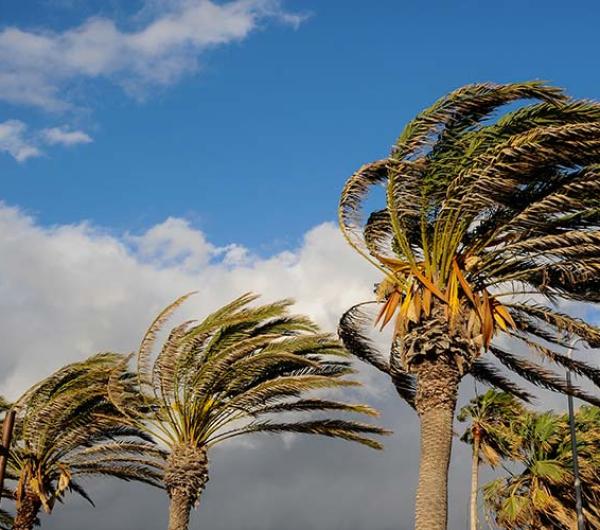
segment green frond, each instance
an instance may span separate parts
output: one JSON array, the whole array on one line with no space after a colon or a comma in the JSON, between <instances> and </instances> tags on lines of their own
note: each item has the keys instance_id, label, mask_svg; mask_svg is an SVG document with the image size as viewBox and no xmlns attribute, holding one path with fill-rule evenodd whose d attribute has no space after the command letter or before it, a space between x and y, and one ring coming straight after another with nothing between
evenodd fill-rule
<instances>
[{"instance_id":1,"label":"green frond","mask_svg":"<svg viewBox=\"0 0 600 530\"><path fill-rule=\"evenodd\" d=\"M365 302L351 307L341 316L338 326L338 334L346 349L353 355L359 359L373 366L383 373L390 374L390 368L389 363L375 347L371 340L363 333L363 329L370 323L367 318L361 311L362 305L374 303L372 302Z\"/></svg>"},{"instance_id":2,"label":"green frond","mask_svg":"<svg viewBox=\"0 0 600 530\"><path fill-rule=\"evenodd\" d=\"M343 234L350 245L375 265L377 262L370 259L368 247L363 236L362 204L371 188L386 181L388 177L388 160L380 160L363 166L347 180L342 191L338 209L339 224Z\"/></svg>"},{"instance_id":3,"label":"green frond","mask_svg":"<svg viewBox=\"0 0 600 530\"><path fill-rule=\"evenodd\" d=\"M406 126L396 142L394 153L395 158L403 158L414 154L424 147L438 140L439 135L444 134L448 137L453 137L484 119L497 108L510 102L525 99L538 99L556 104L566 101L565 97L560 89L550 87L539 81L500 85L489 83L466 85L441 98L429 108L420 114Z\"/></svg>"},{"instance_id":4,"label":"green frond","mask_svg":"<svg viewBox=\"0 0 600 530\"><path fill-rule=\"evenodd\" d=\"M600 346L600 328L592 325L581 319L575 318L540 304L524 303L511 303L506 306L527 316L531 317L572 338L576 337L583 340L588 345L593 348Z\"/></svg>"},{"instance_id":5,"label":"green frond","mask_svg":"<svg viewBox=\"0 0 600 530\"><path fill-rule=\"evenodd\" d=\"M351 404L318 399L303 399L295 401L277 403L270 405L261 405L249 411L252 416L256 416L263 415L286 412L333 411L352 412L377 417L380 413L375 409L367 405L361 404Z\"/></svg>"},{"instance_id":6,"label":"green frond","mask_svg":"<svg viewBox=\"0 0 600 530\"><path fill-rule=\"evenodd\" d=\"M367 435L378 435L378 436L391 434L390 431L370 425L356 422L340 420L316 420L314 421L283 423L277 423L265 421L251 423L244 428L225 435L228 436L235 436L243 434L256 433L277 433L288 432L304 434L312 434L343 439L357 442L375 449L383 449L383 444Z\"/></svg>"},{"instance_id":7,"label":"green frond","mask_svg":"<svg viewBox=\"0 0 600 530\"><path fill-rule=\"evenodd\" d=\"M95 504L84 488L77 482L71 479L69 486L69 490L77 494L85 500L92 506L95 507Z\"/></svg>"},{"instance_id":8,"label":"green frond","mask_svg":"<svg viewBox=\"0 0 600 530\"><path fill-rule=\"evenodd\" d=\"M137 353L138 377L138 383L150 386L152 384L151 377L151 365L150 358L157 334L175 311L191 296L196 293L187 293L173 302L159 313L150 326L144 335Z\"/></svg>"},{"instance_id":9,"label":"green frond","mask_svg":"<svg viewBox=\"0 0 600 530\"><path fill-rule=\"evenodd\" d=\"M526 402L531 402L533 398L532 395L514 383L504 375L502 374L500 370L490 363L482 359L478 359L473 364L471 368L470 373L475 379L485 384L490 385L502 391L515 396Z\"/></svg>"},{"instance_id":10,"label":"green frond","mask_svg":"<svg viewBox=\"0 0 600 530\"><path fill-rule=\"evenodd\" d=\"M525 379L538 386L565 394L569 394L595 405L600 405L600 398L589 394L574 386L567 385L564 378L545 368L537 364L515 356L497 347L491 347L490 350L496 357L503 364Z\"/></svg>"}]
</instances>

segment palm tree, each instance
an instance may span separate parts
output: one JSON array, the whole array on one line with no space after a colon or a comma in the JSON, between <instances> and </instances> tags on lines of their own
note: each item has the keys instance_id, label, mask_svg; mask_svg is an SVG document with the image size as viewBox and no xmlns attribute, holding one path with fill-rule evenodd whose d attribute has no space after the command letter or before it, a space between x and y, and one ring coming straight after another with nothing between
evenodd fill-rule
<instances>
[{"instance_id":1,"label":"palm tree","mask_svg":"<svg viewBox=\"0 0 600 530\"><path fill-rule=\"evenodd\" d=\"M93 503L78 479L100 475L139 481L160 487L162 453L151 442L138 439L144 434L122 423L118 412L107 398L107 387L109 378L124 357L109 353L95 355L85 361L71 364L59 370L33 387L14 403L17 414L9 457L7 475L16 481L14 496L16 504L16 514L12 528L16 530L30 530L35 525L40 508L50 514L56 501L61 501L67 492L74 492Z\"/></svg>"},{"instance_id":2,"label":"palm tree","mask_svg":"<svg viewBox=\"0 0 600 530\"><path fill-rule=\"evenodd\" d=\"M5 509L0 509L0 530L11 530L13 523L13 519L9 513ZM4 397L0 396L0 415L2 416L2 420L0 422L3 425L5 413L11 408L12 404L7 400ZM5 486L2 490L2 498L6 498L11 496L12 492L8 489Z\"/></svg>"},{"instance_id":3,"label":"palm tree","mask_svg":"<svg viewBox=\"0 0 600 530\"><path fill-rule=\"evenodd\" d=\"M470 524L471 530L478 530L478 510L479 468L480 462L484 461L494 469L499 464L501 459L509 457L516 452L520 442L516 426L523 416L525 411L523 407L513 395L504 392L500 392L490 389L486 393L471 400L469 404L463 407L457 416L458 420L462 422L470 420L470 424L461 439L472 446L472 463L470 505Z\"/></svg>"},{"instance_id":4,"label":"palm tree","mask_svg":"<svg viewBox=\"0 0 600 530\"><path fill-rule=\"evenodd\" d=\"M493 481L484 487L486 505L493 521L500 528L525 530L544 529L569 530L577 527L576 503L573 488L572 455L567 415L548 412L541 414L527 414L519 430L522 442L514 460L523 466L522 471ZM586 528L600 530L600 456L597 451L600 440L600 412L597 408L582 407L576 415L577 432L583 496L583 510Z\"/></svg>"},{"instance_id":5,"label":"palm tree","mask_svg":"<svg viewBox=\"0 0 600 530\"><path fill-rule=\"evenodd\" d=\"M347 241L383 274L375 293L381 306L378 319L384 327L395 315L394 336L389 361L365 342L356 306L341 319L341 335L350 350L390 375L401 396L414 406L421 422L421 459L416 501L416 530L441 530L446 528L448 466L451 452L453 419L459 383L466 374L515 394L520 390L483 356L489 355L533 384L559 392L571 391L557 373L509 350L519 347L600 383L600 372L565 355L568 338L578 338L583 347L600 345L600 329L556 309L555 301L597 302L600 298L600 103L570 100L561 90L535 82L500 85L479 84L462 87L439 100L405 126L389 157L363 166L347 181L342 193L339 211L340 226ZM386 204L362 222L362 209L371 187L384 184ZM510 102L513 108L494 121L493 113ZM570 393L592 402L598 401L575 387ZM502 343L493 339L501 335L510 339ZM513 109L520 100L528 104Z\"/></svg>"},{"instance_id":6,"label":"palm tree","mask_svg":"<svg viewBox=\"0 0 600 530\"><path fill-rule=\"evenodd\" d=\"M286 414L319 411L355 412L375 416L376 411L365 405L343 403L304 395L309 392L343 388L359 384L341 377L351 372L344 348L328 334L324 334L307 318L288 314L289 300L256 307L248 306L257 296L246 294L199 321L184 322L172 330L153 362L151 358L156 336L166 320L190 295L183 296L161 312L143 337L137 356L137 372L138 390L136 394L127 391L118 372L108 385L114 404L129 418L131 427L144 429L162 443L167 453L163 481L170 499L169 530L187 530L192 506L197 505L208 478L208 453L211 448L232 438L252 433L277 433L284 432L317 434L355 441L377 449L382 445L370 436L387 433L381 428L349 420L325 418L302 420L294 417L278 421L272 419Z\"/></svg>"}]
</instances>

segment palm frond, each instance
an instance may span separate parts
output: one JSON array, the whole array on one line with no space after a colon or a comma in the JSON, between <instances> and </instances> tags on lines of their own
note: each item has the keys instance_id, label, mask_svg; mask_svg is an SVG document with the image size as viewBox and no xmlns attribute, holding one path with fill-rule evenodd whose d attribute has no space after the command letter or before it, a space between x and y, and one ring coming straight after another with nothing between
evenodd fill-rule
<instances>
[{"instance_id":1,"label":"palm frond","mask_svg":"<svg viewBox=\"0 0 600 530\"><path fill-rule=\"evenodd\" d=\"M513 395L526 402L531 402L533 398L532 395L514 383L509 379L497 368L492 364L482 359L478 359L471 365L470 373L475 379L485 384L490 385L507 393Z\"/></svg>"},{"instance_id":2,"label":"palm frond","mask_svg":"<svg viewBox=\"0 0 600 530\"><path fill-rule=\"evenodd\" d=\"M577 387L567 385L564 378L549 370L533 362L518 357L503 350L498 347L492 346L490 350L500 362L523 378L538 386L565 394L569 394L595 405L600 405L600 398L589 394Z\"/></svg>"},{"instance_id":3,"label":"palm frond","mask_svg":"<svg viewBox=\"0 0 600 530\"><path fill-rule=\"evenodd\" d=\"M287 432L307 434L312 434L343 439L357 442L375 449L382 449L383 447L380 442L366 435L378 435L378 436L390 434L390 431L370 425L356 422L341 420L331 420L318 420L302 422L278 423L265 421L252 423L238 431L234 431L225 435L229 437L251 433L278 433Z\"/></svg>"}]
</instances>

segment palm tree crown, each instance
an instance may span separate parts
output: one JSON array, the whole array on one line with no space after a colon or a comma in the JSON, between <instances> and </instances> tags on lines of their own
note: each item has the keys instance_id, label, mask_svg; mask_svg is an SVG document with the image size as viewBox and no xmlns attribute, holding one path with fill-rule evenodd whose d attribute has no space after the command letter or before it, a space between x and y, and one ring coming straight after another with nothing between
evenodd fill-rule
<instances>
[{"instance_id":1,"label":"palm tree crown","mask_svg":"<svg viewBox=\"0 0 600 530\"><path fill-rule=\"evenodd\" d=\"M502 458L508 458L518 450L520 439L517 426L524 416L526 411L522 404L510 394L490 389L484 394L473 399L459 411L457 419L462 422L470 422L468 427L460 438L465 442L471 444L478 438L480 443L480 459L492 467L497 467Z\"/></svg>"},{"instance_id":2,"label":"palm tree crown","mask_svg":"<svg viewBox=\"0 0 600 530\"><path fill-rule=\"evenodd\" d=\"M401 365L408 372L419 363L419 351L407 332L434 318L443 318L448 334L465 340L464 347L449 348L460 372L499 384L498 374L480 356L486 350L507 367L535 384L558 391L568 390L562 380L540 365L511 354L491 340L500 333L522 342L534 353L600 383L600 372L557 352L569 338L578 338L583 345L600 346L600 331L585 322L558 311L551 305L561 300L600 301L600 103L571 100L559 90L536 82L504 85L470 85L450 93L409 123L399 138L389 158L365 165L346 182L340 204L340 226L350 244L384 273L377 294L383 305L379 317L384 326L396 314L395 332L407 340ZM371 214L365 225L360 222L361 206L371 186L383 183L386 189L386 207ZM493 123L488 120L500 106L520 100L540 101L508 112Z\"/></svg>"},{"instance_id":3,"label":"palm tree crown","mask_svg":"<svg viewBox=\"0 0 600 530\"><path fill-rule=\"evenodd\" d=\"M576 527L576 518L572 453L569 427L567 414L541 413L526 414L515 430L521 441L517 452L509 458L517 463L521 470L495 480L484 487L485 499L491 519L501 528L527 530L549 528L567 530ZM583 499L583 511L586 528L600 529L600 457L597 449L600 442L600 408L583 406L575 415Z\"/></svg>"},{"instance_id":4,"label":"palm tree crown","mask_svg":"<svg viewBox=\"0 0 600 530\"><path fill-rule=\"evenodd\" d=\"M128 393L121 377L114 377L109 386L112 400L134 427L145 429L164 444L169 454L165 467L164 482L171 499L170 528L187 528L190 507L197 502L208 478L208 449L234 437L257 432L269 433L286 432L317 434L355 441L374 448L381 448L381 443L370 436L387 433L382 428L350 420L325 418L304 420L292 417L285 421L274 421L273 416L314 411L356 412L373 416L377 412L366 405L352 404L305 396L306 392L355 386L359 384L341 377L351 372L344 348L328 334L322 334L308 318L288 314L289 300L255 307L248 306L257 296L246 294L214 312L200 322L185 322L172 330L154 361L151 357L156 335L167 319L190 295L180 298L161 313L146 333L137 354L137 394Z\"/></svg>"},{"instance_id":5,"label":"palm tree crown","mask_svg":"<svg viewBox=\"0 0 600 530\"><path fill-rule=\"evenodd\" d=\"M141 432L123 424L120 414L107 398L107 383L124 356L109 353L96 355L82 362L73 363L59 370L29 390L13 404L17 412L8 465L8 476L16 480L15 496L17 507L14 528L19 530L32 528L40 507L50 514L56 501L61 501L67 491L75 492L93 503L78 479L98 475L111 476L126 480L134 480L160 487L161 468L155 465L152 454L160 459L161 452L152 443L139 437L148 438Z\"/></svg>"},{"instance_id":6,"label":"palm tree crown","mask_svg":"<svg viewBox=\"0 0 600 530\"><path fill-rule=\"evenodd\" d=\"M394 345L390 359L383 358L365 341L356 307L341 319L340 335L355 353L391 375L400 395L415 407L423 423L432 433L444 429L444 460L450 453L449 435L459 382L467 374L524 398L526 394L485 358L490 356L535 385L561 392L567 392L593 403L600 403L597 397L568 386L558 374L536 362L508 351L517 346L600 384L600 370L566 356L564 350L571 339L591 348L600 345L600 329L556 309L557 301L598 302L600 296L600 103L570 100L561 90L536 82L500 85L480 84L465 86L442 98L407 124L388 158L365 165L349 178L342 192L339 211L340 228L349 243L383 273L376 294L381 305L378 320L384 326L394 318ZM369 191L378 184L385 187L385 205L362 222L362 208ZM419 522L419 514L432 514L432 507L417 503L417 528L445 528L445 514L439 513L440 523ZM494 112L510 103L513 107L494 120ZM506 336L509 349L495 338Z\"/></svg>"}]
</instances>

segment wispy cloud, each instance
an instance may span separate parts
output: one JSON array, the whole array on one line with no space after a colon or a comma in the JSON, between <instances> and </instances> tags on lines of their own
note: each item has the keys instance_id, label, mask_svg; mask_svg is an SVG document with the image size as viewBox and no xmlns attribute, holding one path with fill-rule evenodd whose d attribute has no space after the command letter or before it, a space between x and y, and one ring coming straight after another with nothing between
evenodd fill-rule
<instances>
[{"instance_id":1,"label":"wispy cloud","mask_svg":"<svg viewBox=\"0 0 600 530\"><path fill-rule=\"evenodd\" d=\"M71 130L64 126L45 129L38 131L31 131L25 123L19 120L13 119L0 123L0 151L8 154L19 162L24 162L29 159L44 155L43 145L55 146L53 145L71 146L83 143L89 143L93 141L91 137L85 132L78 130Z\"/></svg>"},{"instance_id":2,"label":"wispy cloud","mask_svg":"<svg viewBox=\"0 0 600 530\"><path fill-rule=\"evenodd\" d=\"M8 120L0 124L0 151L7 153L19 162L23 162L30 158L40 156L42 153L32 142L28 137L26 124L18 120Z\"/></svg>"},{"instance_id":3,"label":"wispy cloud","mask_svg":"<svg viewBox=\"0 0 600 530\"><path fill-rule=\"evenodd\" d=\"M277 0L236 0L225 3L217 3L210 0L181 0L154 3L154 18L144 25L129 31L120 28L116 21L103 17L94 17L77 26L58 33L48 30L26 30L15 27L7 27L0 31L0 61L3 66L0 76L0 99L13 103L30 105L54 111L67 109L73 103L65 99L63 88L77 79L106 78L119 85L134 97L144 97L152 87L167 86L177 81L185 74L197 70L200 56L209 49L245 38L266 19L277 19L286 24L297 26L302 20L301 16L285 12Z\"/></svg>"},{"instance_id":4,"label":"wispy cloud","mask_svg":"<svg viewBox=\"0 0 600 530\"><path fill-rule=\"evenodd\" d=\"M66 146L70 146L78 144L83 144L90 143L94 140L86 133L79 130L70 130L65 127L53 127L41 131L41 134L43 141L50 145L56 145L58 144Z\"/></svg>"}]
</instances>

